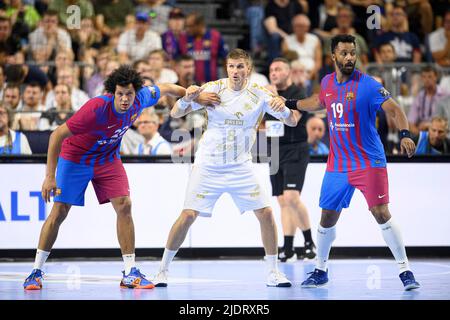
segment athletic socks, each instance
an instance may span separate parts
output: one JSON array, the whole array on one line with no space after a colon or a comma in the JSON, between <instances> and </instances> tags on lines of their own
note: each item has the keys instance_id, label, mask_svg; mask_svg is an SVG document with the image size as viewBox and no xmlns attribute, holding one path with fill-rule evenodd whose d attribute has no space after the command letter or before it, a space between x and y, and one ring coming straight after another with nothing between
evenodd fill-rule
<instances>
[{"instance_id":1,"label":"athletic socks","mask_svg":"<svg viewBox=\"0 0 450 320\"><path fill-rule=\"evenodd\" d=\"M336 226L329 228L325 228L319 225L317 235L317 257L316 268L326 272L327 270L327 264L332 244L336 237Z\"/></svg>"},{"instance_id":2,"label":"athletic socks","mask_svg":"<svg viewBox=\"0 0 450 320\"><path fill-rule=\"evenodd\" d=\"M42 270L42 268L48 257L50 253L50 252L45 251L38 249L37 248L34 265L33 269L37 269Z\"/></svg>"},{"instance_id":3,"label":"athletic socks","mask_svg":"<svg viewBox=\"0 0 450 320\"><path fill-rule=\"evenodd\" d=\"M293 251L294 249L293 245L294 237L295 236L284 236L284 246L283 248L285 252L288 251Z\"/></svg>"},{"instance_id":4,"label":"athletic socks","mask_svg":"<svg viewBox=\"0 0 450 320\"><path fill-rule=\"evenodd\" d=\"M171 263L175 256L178 250L170 250L166 248L164 251L160 267L160 271L167 271L170 263Z\"/></svg>"},{"instance_id":5,"label":"athletic socks","mask_svg":"<svg viewBox=\"0 0 450 320\"><path fill-rule=\"evenodd\" d=\"M125 275L128 275L133 267L135 267L135 254L125 254L127 255L122 255L124 261L125 267Z\"/></svg>"},{"instance_id":6,"label":"athletic socks","mask_svg":"<svg viewBox=\"0 0 450 320\"><path fill-rule=\"evenodd\" d=\"M304 237L305 245L305 246L309 246L313 244L312 236L311 233L311 229L307 229L309 230L302 231Z\"/></svg>"},{"instance_id":7,"label":"athletic socks","mask_svg":"<svg viewBox=\"0 0 450 320\"><path fill-rule=\"evenodd\" d=\"M269 273L273 271L278 271L277 260L277 255L266 255L265 258L267 269Z\"/></svg>"},{"instance_id":8,"label":"athletic socks","mask_svg":"<svg viewBox=\"0 0 450 320\"><path fill-rule=\"evenodd\" d=\"M401 235L400 231L396 224L395 225L392 219L383 224L379 224L381 229L382 235L386 243L390 249L396 261L400 271L400 273L410 270L405 248Z\"/></svg>"}]
</instances>

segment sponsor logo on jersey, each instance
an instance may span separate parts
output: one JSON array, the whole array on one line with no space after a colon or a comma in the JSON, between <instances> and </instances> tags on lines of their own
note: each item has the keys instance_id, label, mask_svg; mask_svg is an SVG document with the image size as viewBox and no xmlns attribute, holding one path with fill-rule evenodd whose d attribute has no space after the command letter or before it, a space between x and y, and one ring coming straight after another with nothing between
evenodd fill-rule
<instances>
[{"instance_id":1,"label":"sponsor logo on jersey","mask_svg":"<svg viewBox=\"0 0 450 320\"><path fill-rule=\"evenodd\" d=\"M379 89L379 93L384 97L386 97L390 95L390 93L383 87Z\"/></svg>"},{"instance_id":2,"label":"sponsor logo on jersey","mask_svg":"<svg viewBox=\"0 0 450 320\"><path fill-rule=\"evenodd\" d=\"M242 120L229 119L225 119L224 123L230 125L238 126L242 126L244 125L244 121Z\"/></svg>"}]
</instances>

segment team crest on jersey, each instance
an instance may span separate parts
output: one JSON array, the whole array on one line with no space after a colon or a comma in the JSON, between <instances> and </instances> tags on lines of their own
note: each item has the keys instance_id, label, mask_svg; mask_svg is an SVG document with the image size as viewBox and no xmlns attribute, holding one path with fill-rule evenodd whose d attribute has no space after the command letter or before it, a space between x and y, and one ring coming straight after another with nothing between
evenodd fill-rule
<instances>
[{"instance_id":1,"label":"team crest on jersey","mask_svg":"<svg viewBox=\"0 0 450 320\"><path fill-rule=\"evenodd\" d=\"M131 123L132 122L136 119L137 115L138 114L133 114L131 117L130 121L131 119Z\"/></svg>"},{"instance_id":2,"label":"team crest on jersey","mask_svg":"<svg viewBox=\"0 0 450 320\"><path fill-rule=\"evenodd\" d=\"M61 188L56 188L54 195L54 196L58 196L61 195L62 191Z\"/></svg>"},{"instance_id":3,"label":"team crest on jersey","mask_svg":"<svg viewBox=\"0 0 450 320\"><path fill-rule=\"evenodd\" d=\"M355 97L354 93L352 92L347 92L346 96L346 100L350 100L349 101L354 99Z\"/></svg>"},{"instance_id":4,"label":"team crest on jersey","mask_svg":"<svg viewBox=\"0 0 450 320\"><path fill-rule=\"evenodd\" d=\"M246 103L245 102L244 109L245 110L249 111L252 110L252 106L250 104Z\"/></svg>"},{"instance_id":5,"label":"team crest on jersey","mask_svg":"<svg viewBox=\"0 0 450 320\"><path fill-rule=\"evenodd\" d=\"M209 40L204 40L203 42L203 46L206 47L210 47L211 45L211 41Z\"/></svg>"},{"instance_id":6,"label":"team crest on jersey","mask_svg":"<svg viewBox=\"0 0 450 320\"><path fill-rule=\"evenodd\" d=\"M390 95L390 93L383 87L379 89L379 93L384 97L386 97Z\"/></svg>"}]
</instances>

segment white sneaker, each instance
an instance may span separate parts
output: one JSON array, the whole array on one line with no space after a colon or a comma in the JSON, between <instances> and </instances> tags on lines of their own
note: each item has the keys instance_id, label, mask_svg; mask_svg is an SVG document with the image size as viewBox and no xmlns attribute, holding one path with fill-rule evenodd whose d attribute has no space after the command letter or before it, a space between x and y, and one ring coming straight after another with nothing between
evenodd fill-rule
<instances>
[{"instance_id":1,"label":"white sneaker","mask_svg":"<svg viewBox=\"0 0 450 320\"><path fill-rule=\"evenodd\" d=\"M266 285L270 287L291 287L291 282L286 278L285 274L282 273L278 271L271 271L267 279Z\"/></svg>"},{"instance_id":2,"label":"white sneaker","mask_svg":"<svg viewBox=\"0 0 450 320\"><path fill-rule=\"evenodd\" d=\"M168 281L168 272L167 270L163 271L165 270L161 271L159 271L159 273L152 279L152 283L156 286L154 287L167 287Z\"/></svg>"}]
</instances>

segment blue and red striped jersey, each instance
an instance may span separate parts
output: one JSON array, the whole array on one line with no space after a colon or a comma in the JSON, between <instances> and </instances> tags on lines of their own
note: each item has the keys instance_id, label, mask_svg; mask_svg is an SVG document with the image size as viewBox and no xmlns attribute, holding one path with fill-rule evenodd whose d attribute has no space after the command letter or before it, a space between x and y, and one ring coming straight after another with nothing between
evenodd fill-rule
<instances>
[{"instance_id":1,"label":"blue and red striped jersey","mask_svg":"<svg viewBox=\"0 0 450 320\"><path fill-rule=\"evenodd\" d=\"M74 162L91 166L101 165L105 163L120 159L120 145L122 138L125 133L140 114L144 108L150 107L157 103L160 97L160 89L156 86L149 86L139 90L131 107L125 113L118 113L114 107L114 94L108 94L90 99L65 123L73 135L65 139L63 143L60 156L65 159Z\"/></svg>"},{"instance_id":2,"label":"blue and red striped jersey","mask_svg":"<svg viewBox=\"0 0 450 320\"><path fill-rule=\"evenodd\" d=\"M321 82L320 100L322 105L326 106L330 140L330 151L327 164L327 171L346 172L373 167L386 167L386 159L383 146L375 126L376 114L386 100L391 97L390 93L378 82L368 75L356 69L345 83L338 83L335 72L324 77Z\"/></svg>"},{"instance_id":3,"label":"blue and red striped jersey","mask_svg":"<svg viewBox=\"0 0 450 320\"><path fill-rule=\"evenodd\" d=\"M211 81L218 80L218 59L220 58L225 59L228 53L222 36L216 29L208 29L202 38L196 38L185 33L181 34L179 40L179 50L181 54L189 54L195 59L195 69L196 83L202 84Z\"/></svg>"}]
</instances>

